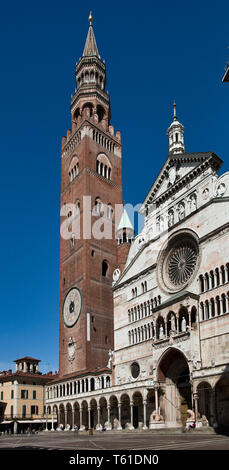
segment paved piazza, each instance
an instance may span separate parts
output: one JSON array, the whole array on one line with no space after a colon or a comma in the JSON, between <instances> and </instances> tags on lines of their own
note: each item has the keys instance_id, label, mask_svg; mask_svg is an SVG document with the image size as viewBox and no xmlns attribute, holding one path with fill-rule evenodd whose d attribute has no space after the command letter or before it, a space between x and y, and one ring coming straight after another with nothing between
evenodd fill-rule
<instances>
[{"instance_id":1,"label":"paved piazza","mask_svg":"<svg viewBox=\"0 0 229 470\"><path fill-rule=\"evenodd\" d=\"M171 434L155 434L151 432L141 433L95 433L92 437L87 434L57 432L59 433L42 433L37 435L5 436L0 436L0 449L32 449L61 450L117 450L171 450L229 450L229 436L224 435L192 433Z\"/></svg>"}]
</instances>

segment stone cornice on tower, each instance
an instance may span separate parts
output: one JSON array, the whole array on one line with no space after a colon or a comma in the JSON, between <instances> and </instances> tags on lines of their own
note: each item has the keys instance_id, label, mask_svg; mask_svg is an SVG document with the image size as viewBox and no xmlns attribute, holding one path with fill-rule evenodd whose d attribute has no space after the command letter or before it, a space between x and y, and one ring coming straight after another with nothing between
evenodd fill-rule
<instances>
[{"instance_id":1,"label":"stone cornice on tower","mask_svg":"<svg viewBox=\"0 0 229 470\"><path fill-rule=\"evenodd\" d=\"M93 93L90 86L86 87L84 87L84 89L77 90L77 91L71 98L71 111L73 115L79 101L86 98L95 98L97 99L108 106L110 106L110 99L109 95L101 90L99 90L93 89Z\"/></svg>"},{"instance_id":2,"label":"stone cornice on tower","mask_svg":"<svg viewBox=\"0 0 229 470\"><path fill-rule=\"evenodd\" d=\"M93 129L100 134L107 138L107 132L103 129L102 129L100 125L95 125L98 123L92 122L95 118L91 118L87 117L89 118L83 120L83 121L73 134L67 134L67 138L65 137L62 138L62 158L72 153L73 151L78 145L82 140L85 135L87 135L93 139ZM109 152L113 153L118 156L121 156L121 140L119 131L117 131L116 137L110 130L109 135L109 141L114 144L114 150L108 150ZM108 149L104 148L105 153ZM109 127L113 130L112 126Z\"/></svg>"}]
</instances>

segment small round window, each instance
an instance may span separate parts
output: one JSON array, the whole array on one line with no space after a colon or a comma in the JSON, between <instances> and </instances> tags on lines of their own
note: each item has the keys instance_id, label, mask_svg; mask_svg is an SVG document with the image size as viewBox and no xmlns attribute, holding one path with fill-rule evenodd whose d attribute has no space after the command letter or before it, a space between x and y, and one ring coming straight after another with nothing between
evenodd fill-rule
<instances>
[{"instance_id":1,"label":"small round window","mask_svg":"<svg viewBox=\"0 0 229 470\"><path fill-rule=\"evenodd\" d=\"M131 373L133 378L137 378L139 375L140 371L140 367L138 363L137 362L133 362L135 363L132 363L131 368Z\"/></svg>"}]
</instances>

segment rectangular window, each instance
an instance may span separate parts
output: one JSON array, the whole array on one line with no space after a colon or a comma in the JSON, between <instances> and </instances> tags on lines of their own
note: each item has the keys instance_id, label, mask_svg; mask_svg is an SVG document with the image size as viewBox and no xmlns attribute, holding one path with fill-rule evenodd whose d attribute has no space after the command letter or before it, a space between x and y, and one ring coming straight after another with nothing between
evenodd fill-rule
<instances>
[{"instance_id":1,"label":"rectangular window","mask_svg":"<svg viewBox=\"0 0 229 470\"><path fill-rule=\"evenodd\" d=\"M31 415L35 414L38 415L38 406L37 405L33 405L32 407L31 405Z\"/></svg>"},{"instance_id":2,"label":"rectangular window","mask_svg":"<svg viewBox=\"0 0 229 470\"><path fill-rule=\"evenodd\" d=\"M3 400L3 392L1 392L1 400Z\"/></svg>"},{"instance_id":3,"label":"rectangular window","mask_svg":"<svg viewBox=\"0 0 229 470\"><path fill-rule=\"evenodd\" d=\"M15 391L11 390L11 399L14 399L14 392Z\"/></svg>"},{"instance_id":4,"label":"rectangular window","mask_svg":"<svg viewBox=\"0 0 229 470\"><path fill-rule=\"evenodd\" d=\"M33 391L33 399L36 399L36 391Z\"/></svg>"},{"instance_id":5,"label":"rectangular window","mask_svg":"<svg viewBox=\"0 0 229 470\"><path fill-rule=\"evenodd\" d=\"M21 390L21 399L28 399L28 390Z\"/></svg>"},{"instance_id":6,"label":"rectangular window","mask_svg":"<svg viewBox=\"0 0 229 470\"><path fill-rule=\"evenodd\" d=\"M26 416L26 405L23 405L22 408L22 417L25 418Z\"/></svg>"}]
</instances>

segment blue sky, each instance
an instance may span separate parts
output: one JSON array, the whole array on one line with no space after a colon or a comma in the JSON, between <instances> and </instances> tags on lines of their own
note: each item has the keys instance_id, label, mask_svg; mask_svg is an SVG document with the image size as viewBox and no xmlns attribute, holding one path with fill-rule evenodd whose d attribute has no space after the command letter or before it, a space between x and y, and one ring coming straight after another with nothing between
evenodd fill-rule
<instances>
[{"instance_id":1,"label":"blue sky","mask_svg":"<svg viewBox=\"0 0 229 470\"><path fill-rule=\"evenodd\" d=\"M229 170L228 136L229 132L228 106L229 100L229 86L221 81L229 54L229 36L228 29L229 1L141 1L136 9L135 2L75 1L13 1L1 4L0 33L1 65L0 92L1 183L0 190L2 209L0 239L1 244L0 297L1 323L0 346L0 370L10 368L14 359L27 355L42 359L41 370L58 370L59 262L60 162L60 142L70 125L70 98L75 88L74 67L82 53L88 29L88 12L93 11L93 25L99 51L107 66L107 85L111 98L112 124L122 132L123 154L123 185L125 201L135 205L144 199L168 153L168 145L166 131L172 119L172 103L176 98L178 119L185 125L186 152L214 150L224 161L222 172Z\"/></svg>"}]
</instances>

